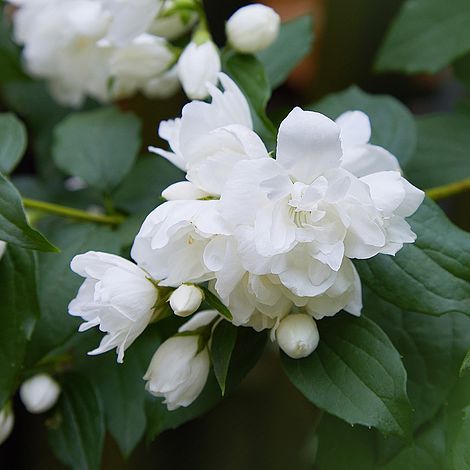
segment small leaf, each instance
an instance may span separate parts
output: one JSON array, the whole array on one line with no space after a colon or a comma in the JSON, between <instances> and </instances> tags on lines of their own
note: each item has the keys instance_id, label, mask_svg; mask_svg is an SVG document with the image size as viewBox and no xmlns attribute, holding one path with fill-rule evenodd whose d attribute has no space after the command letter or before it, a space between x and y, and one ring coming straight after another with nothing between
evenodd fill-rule
<instances>
[{"instance_id":1,"label":"small leaf","mask_svg":"<svg viewBox=\"0 0 470 470\"><path fill-rule=\"evenodd\" d=\"M10 174L21 159L26 149L27 139L26 129L24 125L14 114L8 113L2 113L0 116L0 172L6 174Z\"/></svg>"},{"instance_id":2,"label":"small leaf","mask_svg":"<svg viewBox=\"0 0 470 470\"><path fill-rule=\"evenodd\" d=\"M286 80L290 73L311 50L313 39L313 31L312 16L305 15L286 22L282 23L278 37L272 45L256 54L257 58L263 63L269 81L273 89L279 86Z\"/></svg>"},{"instance_id":3,"label":"small leaf","mask_svg":"<svg viewBox=\"0 0 470 470\"><path fill-rule=\"evenodd\" d=\"M316 351L304 359L292 359L283 354L282 359L284 369L292 382L310 401L320 408L352 424L361 424L375 427L384 433L405 436L410 432L411 408L406 395L406 373L398 353L386 335L375 323L363 317L355 318L340 314L331 319L325 319L320 322L320 342Z\"/></svg>"},{"instance_id":4,"label":"small leaf","mask_svg":"<svg viewBox=\"0 0 470 470\"><path fill-rule=\"evenodd\" d=\"M40 315L36 283L36 260L34 252L13 245L9 245L0 262L0 296L2 304L0 311L0 395L0 410L8 398L12 395L19 384L20 375L23 370L23 364L27 343L31 337L36 321Z\"/></svg>"},{"instance_id":5,"label":"small leaf","mask_svg":"<svg viewBox=\"0 0 470 470\"><path fill-rule=\"evenodd\" d=\"M398 15L394 20L377 57L376 69L380 71L392 70L410 73L425 72L437 72L465 53L470 51L470 34L468 34L468 25L470 21L470 2L466 0L453 0L447 3L440 0L413 0L404 2Z\"/></svg>"},{"instance_id":6,"label":"small leaf","mask_svg":"<svg viewBox=\"0 0 470 470\"><path fill-rule=\"evenodd\" d=\"M255 130L263 140L269 150L273 150L275 145L276 137L276 130L273 124L266 115L266 106L271 94L271 89L262 64L252 55L236 54L232 52L223 55L223 67L226 72L238 85L250 104Z\"/></svg>"},{"instance_id":7,"label":"small leaf","mask_svg":"<svg viewBox=\"0 0 470 470\"><path fill-rule=\"evenodd\" d=\"M41 233L34 229L28 224L24 211L20 195L12 183L7 180L4 176L0 174L0 240L2 240L25 248L43 251L57 252L59 250L49 242Z\"/></svg>"},{"instance_id":8,"label":"small leaf","mask_svg":"<svg viewBox=\"0 0 470 470\"><path fill-rule=\"evenodd\" d=\"M86 377L71 374L65 376L62 385L62 390L57 409L56 415L50 420L49 440L55 454L61 462L77 470L96 470L100 468L101 457L105 434L104 410L98 395L92 383Z\"/></svg>"},{"instance_id":9,"label":"small leaf","mask_svg":"<svg viewBox=\"0 0 470 470\"><path fill-rule=\"evenodd\" d=\"M215 374L223 395L225 394L226 381L233 350L235 346L237 338L237 327L225 321L221 321L216 327L212 335L211 350L211 356Z\"/></svg>"},{"instance_id":10,"label":"small leaf","mask_svg":"<svg viewBox=\"0 0 470 470\"><path fill-rule=\"evenodd\" d=\"M91 111L71 114L60 123L55 129L55 143L53 149L53 157L58 167L67 174L74 176L79 176L89 185L100 190L105 193L110 193L124 178L132 168L140 146L140 120L132 114L120 112L117 108L110 107Z\"/></svg>"},{"instance_id":11,"label":"small leaf","mask_svg":"<svg viewBox=\"0 0 470 470\"><path fill-rule=\"evenodd\" d=\"M204 294L204 299L210 306L218 311L222 315L229 320L234 319L229 309L224 305L220 299L207 288L203 286L198 286L203 290Z\"/></svg>"},{"instance_id":12,"label":"small leaf","mask_svg":"<svg viewBox=\"0 0 470 470\"><path fill-rule=\"evenodd\" d=\"M388 150L397 157L401 165L405 165L415 152L417 140L415 120L409 110L401 103L393 97L385 95L369 95L353 85L345 91L329 95L308 108L325 114L334 120L345 111L354 110L361 110L369 116L372 130L371 139L372 144L379 145Z\"/></svg>"}]
</instances>

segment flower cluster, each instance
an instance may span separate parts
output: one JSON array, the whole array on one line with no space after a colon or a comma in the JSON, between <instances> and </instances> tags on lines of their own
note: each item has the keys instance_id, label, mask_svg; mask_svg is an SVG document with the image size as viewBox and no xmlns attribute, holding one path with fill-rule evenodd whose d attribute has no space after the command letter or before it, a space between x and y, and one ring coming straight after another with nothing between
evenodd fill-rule
<instances>
[{"instance_id":1,"label":"flower cluster","mask_svg":"<svg viewBox=\"0 0 470 470\"><path fill-rule=\"evenodd\" d=\"M215 83L221 68L219 52L206 28L204 12L198 0L8 0L17 8L13 15L15 41L23 47L23 55L26 69L33 76L47 80L53 95L59 102L78 107L87 96L99 101L104 102L125 98L140 92L151 98L165 98L177 92L180 82L189 98L202 99L207 96L206 82ZM276 39L279 28L279 16L271 9L262 5L251 5L240 10L227 22L227 33L232 46L242 52L260 50L270 45ZM192 34L183 50L170 42L190 34L191 30Z\"/></svg>"},{"instance_id":2,"label":"flower cluster","mask_svg":"<svg viewBox=\"0 0 470 470\"><path fill-rule=\"evenodd\" d=\"M193 101L184 107L181 118L160 123L159 135L168 142L170 149L150 148L153 152L167 159L186 173L186 180L172 185L162 193L167 200L148 215L135 239L131 253L136 265L113 255L93 253L76 256L71 268L86 279L77 297L70 305L70 313L85 318L81 330L95 325L108 334L94 354L117 347L121 362L125 350L152 319L158 318L161 292L173 291L168 300L177 315L188 316L196 312L204 298L203 291L196 285L205 283L230 311L233 325L271 330L271 336L289 357L300 358L309 355L317 347L319 336L316 321L344 310L353 315L360 315L362 306L361 283L352 259L369 259L378 254L393 255L416 238L405 219L416 211L423 199L423 192L411 185L401 174L397 159L383 148L370 144L371 129L368 117L360 111L348 111L334 121L316 112L294 108L280 125L274 159L254 130L248 103L234 82L226 75L218 74L223 91L209 82L208 87L212 102ZM149 392L165 397L169 409L190 404L202 390L209 368L210 335L215 323L222 320L216 311L204 311L197 314L157 350L146 376Z\"/></svg>"}]
</instances>

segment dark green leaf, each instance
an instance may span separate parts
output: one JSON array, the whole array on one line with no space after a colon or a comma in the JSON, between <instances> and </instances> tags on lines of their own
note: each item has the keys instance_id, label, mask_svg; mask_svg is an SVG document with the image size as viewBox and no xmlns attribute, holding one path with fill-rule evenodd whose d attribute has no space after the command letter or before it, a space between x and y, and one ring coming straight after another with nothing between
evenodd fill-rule
<instances>
[{"instance_id":1,"label":"dark green leaf","mask_svg":"<svg viewBox=\"0 0 470 470\"><path fill-rule=\"evenodd\" d=\"M292 382L307 398L320 408L352 424L361 424L375 427L386 434L407 435L410 431L411 408L406 395L406 373L398 353L386 335L377 325L367 318L356 318L338 315L331 319L325 319L320 322L320 345L314 353L303 359L292 359L285 355L282 356L284 369Z\"/></svg>"},{"instance_id":2,"label":"dark green leaf","mask_svg":"<svg viewBox=\"0 0 470 470\"><path fill-rule=\"evenodd\" d=\"M211 357L215 375L221 389L223 396L225 393L226 381L232 353L236 343L237 337L237 327L225 321L221 321L216 327L212 335L211 348Z\"/></svg>"},{"instance_id":3,"label":"dark green leaf","mask_svg":"<svg viewBox=\"0 0 470 470\"><path fill-rule=\"evenodd\" d=\"M263 140L269 150L273 150L276 138L276 129L266 114L266 106L271 94L271 89L262 64L252 55L245 55L241 54L227 53L223 58L223 68L238 85L250 104L255 130Z\"/></svg>"},{"instance_id":4,"label":"dark green leaf","mask_svg":"<svg viewBox=\"0 0 470 470\"><path fill-rule=\"evenodd\" d=\"M312 17L308 15L293 19L282 24L280 30L277 40L269 47L258 53L257 57L264 65L267 77L270 82L273 89L282 84L287 78L290 73L301 60L310 52L313 40L313 30Z\"/></svg>"},{"instance_id":5,"label":"dark green leaf","mask_svg":"<svg viewBox=\"0 0 470 470\"><path fill-rule=\"evenodd\" d=\"M454 182L470 176L470 160L469 156L470 142L470 118L464 115L452 114L442 114L426 117L417 118L418 143L416 152L410 161L405 167L406 174L412 183L421 188L426 189Z\"/></svg>"},{"instance_id":6,"label":"dark green leaf","mask_svg":"<svg viewBox=\"0 0 470 470\"><path fill-rule=\"evenodd\" d=\"M224 305L220 299L207 288L203 286L200 286L204 293L204 299L210 306L218 311L222 315L229 320L234 319L229 309Z\"/></svg>"},{"instance_id":7,"label":"dark green leaf","mask_svg":"<svg viewBox=\"0 0 470 470\"><path fill-rule=\"evenodd\" d=\"M82 376L69 374L65 376L62 385L62 391L56 414L50 421L49 440L53 450L60 461L75 470L99 470L105 433L104 411L98 395L92 383Z\"/></svg>"},{"instance_id":8,"label":"dark green leaf","mask_svg":"<svg viewBox=\"0 0 470 470\"><path fill-rule=\"evenodd\" d=\"M411 227L417 235L417 241L413 244L407 245L394 256L379 255L371 259L358 261L356 265L363 283L369 287L377 296L403 310L437 316L456 311L470 316L470 235L453 225L433 202L427 200L409 220Z\"/></svg>"},{"instance_id":9,"label":"dark green leaf","mask_svg":"<svg viewBox=\"0 0 470 470\"><path fill-rule=\"evenodd\" d=\"M457 78L467 86L470 86L470 54L467 54L457 60L453 65L454 74L455 74Z\"/></svg>"},{"instance_id":10,"label":"dark green leaf","mask_svg":"<svg viewBox=\"0 0 470 470\"><path fill-rule=\"evenodd\" d=\"M24 125L14 114L8 113L0 114L0 173L9 174L13 170L22 157L26 149L27 139L26 130Z\"/></svg>"},{"instance_id":11,"label":"dark green leaf","mask_svg":"<svg viewBox=\"0 0 470 470\"><path fill-rule=\"evenodd\" d=\"M0 296L2 304L0 311L0 409L15 390L18 384L23 367L23 362L27 343L31 336L36 322L40 315L36 283L36 261L34 252L10 245L7 249L0 263Z\"/></svg>"},{"instance_id":12,"label":"dark green leaf","mask_svg":"<svg viewBox=\"0 0 470 470\"><path fill-rule=\"evenodd\" d=\"M377 71L392 70L410 73L423 72L436 72L452 62L458 57L470 50L470 34L468 34L468 25L470 21L470 3L466 0L453 0L447 3L440 0L412 0L404 3L402 8L392 25L379 52L376 64Z\"/></svg>"},{"instance_id":13,"label":"dark green leaf","mask_svg":"<svg viewBox=\"0 0 470 470\"><path fill-rule=\"evenodd\" d=\"M28 224L24 211L20 195L14 186L4 176L0 174L0 240L15 244L25 248L45 251L58 252L57 248L52 245L41 233L34 229Z\"/></svg>"},{"instance_id":14,"label":"dark green leaf","mask_svg":"<svg viewBox=\"0 0 470 470\"><path fill-rule=\"evenodd\" d=\"M113 201L117 207L131 213L145 211L148 213L156 207L162 202L161 195L162 191L171 184L184 179L184 173L162 157L154 155L146 155L139 159L129 174L113 195Z\"/></svg>"},{"instance_id":15,"label":"dark green leaf","mask_svg":"<svg viewBox=\"0 0 470 470\"><path fill-rule=\"evenodd\" d=\"M449 456L449 467L456 470L470 468L470 406L467 406L457 418L457 422L455 426L453 437L450 442Z\"/></svg>"},{"instance_id":16,"label":"dark green leaf","mask_svg":"<svg viewBox=\"0 0 470 470\"><path fill-rule=\"evenodd\" d=\"M350 110L361 110L369 116L372 130L371 143L384 147L397 157L402 165L406 164L415 151L416 145L416 128L413 116L406 107L393 97L385 95L370 95L353 86L344 91L330 95L313 105L309 109L320 112L334 119L344 112Z\"/></svg>"},{"instance_id":17,"label":"dark green leaf","mask_svg":"<svg viewBox=\"0 0 470 470\"><path fill-rule=\"evenodd\" d=\"M48 234L62 249L61 253L56 255L42 254L39 258L39 271L38 284L40 305L43 314L34 334L28 353L28 362L32 365L48 353L63 343L76 332L79 322L78 318L68 315L68 303L74 298L83 279L71 271L70 266L71 259L76 255L91 250L118 253L120 249L120 240L110 228L93 224L81 223L66 223L57 220L48 230Z\"/></svg>"},{"instance_id":18,"label":"dark green leaf","mask_svg":"<svg viewBox=\"0 0 470 470\"><path fill-rule=\"evenodd\" d=\"M140 122L133 114L120 112L117 108L111 107L94 111L75 113L64 119L55 129L55 143L53 149L53 157L58 167L67 174L82 177L89 185L109 194L124 178L132 168L140 146Z\"/></svg>"},{"instance_id":19,"label":"dark green leaf","mask_svg":"<svg viewBox=\"0 0 470 470\"><path fill-rule=\"evenodd\" d=\"M14 80L23 80L27 78L23 71L21 66L20 51L18 47L14 45L11 39L12 34L11 27L11 21L5 14L5 8L0 3L0 83L3 83Z\"/></svg>"}]
</instances>

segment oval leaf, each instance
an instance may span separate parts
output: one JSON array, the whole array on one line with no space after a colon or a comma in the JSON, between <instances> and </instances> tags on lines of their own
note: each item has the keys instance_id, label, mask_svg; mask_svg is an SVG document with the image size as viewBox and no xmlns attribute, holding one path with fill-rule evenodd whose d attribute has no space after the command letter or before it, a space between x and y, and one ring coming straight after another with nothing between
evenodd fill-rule
<instances>
[{"instance_id":1,"label":"oval leaf","mask_svg":"<svg viewBox=\"0 0 470 470\"><path fill-rule=\"evenodd\" d=\"M25 126L16 116L10 113L0 114L0 172L7 174L11 173L22 157L26 149L27 137Z\"/></svg>"}]
</instances>

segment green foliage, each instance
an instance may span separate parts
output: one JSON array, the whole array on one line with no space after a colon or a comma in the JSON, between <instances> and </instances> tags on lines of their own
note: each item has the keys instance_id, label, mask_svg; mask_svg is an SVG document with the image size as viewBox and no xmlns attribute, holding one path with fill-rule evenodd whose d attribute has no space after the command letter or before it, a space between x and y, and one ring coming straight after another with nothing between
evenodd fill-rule
<instances>
[{"instance_id":1,"label":"green foliage","mask_svg":"<svg viewBox=\"0 0 470 470\"><path fill-rule=\"evenodd\" d=\"M2 240L25 248L43 251L58 251L41 233L31 227L26 218L20 195L12 183L10 182L0 173L0 240Z\"/></svg>"},{"instance_id":2,"label":"green foliage","mask_svg":"<svg viewBox=\"0 0 470 470\"><path fill-rule=\"evenodd\" d=\"M400 71L408 73L425 72L437 72L470 50L470 35L468 31L468 25L470 21L470 3L466 0L454 0L447 2L440 0L411 0L405 2L400 12L394 21L379 52L376 63L376 69L380 71L389 70Z\"/></svg>"},{"instance_id":3,"label":"green foliage","mask_svg":"<svg viewBox=\"0 0 470 470\"><path fill-rule=\"evenodd\" d=\"M235 346L237 338L237 328L228 322L222 321L216 327L213 332L211 347L211 357L215 375L221 389L223 396L225 393L226 381L233 350Z\"/></svg>"},{"instance_id":4,"label":"green foliage","mask_svg":"<svg viewBox=\"0 0 470 470\"><path fill-rule=\"evenodd\" d=\"M463 376L470 368L470 350L468 350L462 363L460 369L460 375Z\"/></svg>"},{"instance_id":5,"label":"green foliage","mask_svg":"<svg viewBox=\"0 0 470 470\"><path fill-rule=\"evenodd\" d=\"M292 20L282 23L278 37L274 43L266 49L261 51L256 54L257 58L262 62L268 79L273 89L281 85L287 78L290 73L304 57L308 55L311 50L314 37L313 30L312 17L307 15L301 16Z\"/></svg>"},{"instance_id":6,"label":"green foliage","mask_svg":"<svg viewBox=\"0 0 470 470\"><path fill-rule=\"evenodd\" d=\"M223 316L228 320L232 320L232 315L230 311L223 303L220 299L207 288L203 286L200 286L204 293L204 299L210 306L216 310Z\"/></svg>"},{"instance_id":7,"label":"green foliage","mask_svg":"<svg viewBox=\"0 0 470 470\"><path fill-rule=\"evenodd\" d=\"M64 119L55 129L55 143L53 149L54 160L58 167L67 174L81 177L87 184L108 194L118 186L132 168L140 146L140 122L133 114L120 112L117 108L110 107L94 111L75 113Z\"/></svg>"},{"instance_id":8,"label":"green foliage","mask_svg":"<svg viewBox=\"0 0 470 470\"><path fill-rule=\"evenodd\" d=\"M271 88L263 66L254 55L236 54L230 51L222 57L224 70L238 85L249 102L252 114L254 127L255 131L260 135L269 150L273 150L275 145L276 137L276 129L266 114L266 106L271 94Z\"/></svg>"},{"instance_id":9,"label":"green foliage","mask_svg":"<svg viewBox=\"0 0 470 470\"><path fill-rule=\"evenodd\" d=\"M36 261L34 252L10 244L7 249L0 263L0 296L2 303L0 310L0 320L1 324L0 333L0 408L16 389L23 369L23 362L28 341L31 337L36 322L40 315L39 305L37 296Z\"/></svg>"},{"instance_id":10,"label":"green foliage","mask_svg":"<svg viewBox=\"0 0 470 470\"><path fill-rule=\"evenodd\" d=\"M384 147L397 157L401 165L405 165L415 152L417 136L414 118L406 107L393 97L384 95L370 95L353 86L341 92L329 95L308 108L320 112L334 119L344 112L350 110L360 110L366 113L370 118L372 131L371 138L371 143Z\"/></svg>"},{"instance_id":11,"label":"green foliage","mask_svg":"<svg viewBox=\"0 0 470 470\"><path fill-rule=\"evenodd\" d=\"M412 183L424 189L452 183L470 175L470 160L468 152L470 145L470 118L464 115L456 114L438 114L429 116L419 117L417 121L418 143L416 151L412 158L405 167L406 174Z\"/></svg>"},{"instance_id":12,"label":"green foliage","mask_svg":"<svg viewBox=\"0 0 470 470\"><path fill-rule=\"evenodd\" d=\"M355 262L362 281L366 285L380 298L404 310L438 316L456 311L470 316L470 235L454 226L434 203L427 200L409 220L411 226L418 238L414 244L407 245L394 256L379 255L373 258Z\"/></svg>"},{"instance_id":13,"label":"green foliage","mask_svg":"<svg viewBox=\"0 0 470 470\"><path fill-rule=\"evenodd\" d=\"M2 113L0 116L0 173L7 174L11 173L22 157L26 149L27 141L26 130L23 124L14 114L8 113Z\"/></svg>"},{"instance_id":14,"label":"green foliage","mask_svg":"<svg viewBox=\"0 0 470 470\"><path fill-rule=\"evenodd\" d=\"M410 432L411 407L406 395L406 373L398 353L383 331L371 320L364 318L354 318L339 314L331 319L323 319L319 324L321 342L317 349L309 356L303 359L292 359L283 354L282 359L284 369L292 382L310 401L320 408L352 424L361 424L375 427L384 433L405 436Z\"/></svg>"},{"instance_id":15,"label":"green foliage","mask_svg":"<svg viewBox=\"0 0 470 470\"><path fill-rule=\"evenodd\" d=\"M75 470L99 470L101 457L105 434L105 424L103 407L96 390L93 384L83 376L69 374L63 377L62 391L55 415L50 421L49 440L55 454L61 462Z\"/></svg>"}]
</instances>

